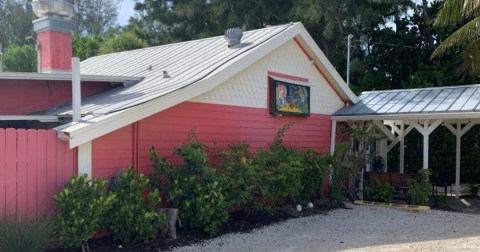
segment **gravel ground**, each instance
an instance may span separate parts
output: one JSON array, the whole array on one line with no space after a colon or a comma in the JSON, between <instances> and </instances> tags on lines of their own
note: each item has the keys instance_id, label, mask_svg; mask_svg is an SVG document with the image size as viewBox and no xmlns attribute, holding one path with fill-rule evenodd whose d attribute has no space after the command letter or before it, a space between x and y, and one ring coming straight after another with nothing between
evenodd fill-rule
<instances>
[{"instance_id":1,"label":"gravel ground","mask_svg":"<svg viewBox=\"0 0 480 252\"><path fill-rule=\"evenodd\" d=\"M348 205L349 209L340 209L334 210L325 215L319 215L301 218L293 219L244 234L231 234L220 237L192 246L179 248L174 251L263 251L385 251L480 251L480 216L453 212L431 210L423 213L419 213L380 207Z\"/></svg>"}]
</instances>

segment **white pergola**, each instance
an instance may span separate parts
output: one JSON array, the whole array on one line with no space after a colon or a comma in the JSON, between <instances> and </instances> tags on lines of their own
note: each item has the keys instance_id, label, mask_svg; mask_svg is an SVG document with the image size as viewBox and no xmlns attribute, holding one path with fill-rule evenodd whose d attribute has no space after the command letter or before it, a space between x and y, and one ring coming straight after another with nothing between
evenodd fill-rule
<instances>
[{"instance_id":1,"label":"white pergola","mask_svg":"<svg viewBox=\"0 0 480 252\"><path fill-rule=\"evenodd\" d=\"M359 103L345 107L336 113L332 118L334 123L342 121L352 123L360 121L371 121L384 137L378 141L379 154L387 161L387 153L400 143L399 172L404 173L405 137L415 128L423 137L423 168L429 168L429 135L442 124L456 136L455 194L458 199L460 192L460 178L461 138L476 124L480 124L480 85L464 86L384 91L374 91L362 93Z\"/></svg>"}]
</instances>

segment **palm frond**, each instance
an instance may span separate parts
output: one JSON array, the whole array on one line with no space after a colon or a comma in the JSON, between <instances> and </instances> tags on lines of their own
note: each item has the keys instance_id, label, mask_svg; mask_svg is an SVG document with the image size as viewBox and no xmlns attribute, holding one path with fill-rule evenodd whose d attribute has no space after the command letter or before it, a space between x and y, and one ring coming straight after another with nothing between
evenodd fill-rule
<instances>
[{"instance_id":1,"label":"palm frond","mask_svg":"<svg viewBox=\"0 0 480 252\"><path fill-rule=\"evenodd\" d=\"M452 34L446 39L435 49L430 58L433 59L438 57L444 54L449 48L456 47L463 47L473 42L474 41L479 40L480 28L480 17L476 17L476 18L472 20L460 28Z\"/></svg>"},{"instance_id":2,"label":"palm frond","mask_svg":"<svg viewBox=\"0 0 480 252\"><path fill-rule=\"evenodd\" d=\"M468 19L469 18L478 16L478 15L480 11L480 1L476 0L463 0L465 1L462 12L463 12L464 17Z\"/></svg>"},{"instance_id":3,"label":"palm frond","mask_svg":"<svg viewBox=\"0 0 480 252\"><path fill-rule=\"evenodd\" d=\"M463 11L465 2L470 0L446 0L443 5L439 12L439 16L435 19L434 26L438 27L445 26L452 24L456 24L460 23L464 20Z\"/></svg>"},{"instance_id":4,"label":"palm frond","mask_svg":"<svg viewBox=\"0 0 480 252\"><path fill-rule=\"evenodd\" d=\"M467 46L458 57L459 64L457 68L457 73L459 77L463 77L465 79L478 79L480 72L480 40L476 40Z\"/></svg>"}]
</instances>

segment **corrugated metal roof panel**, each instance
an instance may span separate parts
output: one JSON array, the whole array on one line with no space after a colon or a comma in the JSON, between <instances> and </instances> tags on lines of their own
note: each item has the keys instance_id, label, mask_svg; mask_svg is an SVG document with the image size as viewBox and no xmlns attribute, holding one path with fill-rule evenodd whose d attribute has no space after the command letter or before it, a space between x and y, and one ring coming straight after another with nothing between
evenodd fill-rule
<instances>
[{"instance_id":1,"label":"corrugated metal roof panel","mask_svg":"<svg viewBox=\"0 0 480 252\"><path fill-rule=\"evenodd\" d=\"M359 98L361 102L342 109L333 115L339 117L344 116L389 115L400 114L404 115L413 114L417 115L422 114L458 112L480 112L480 84L474 85L426 88L398 90L380 91L363 92Z\"/></svg>"},{"instance_id":2,"label":"corrugated metal roof panel","mask_svg":"<svg viewBox=\"0 0 480 252\"><path fill-rule=\"evenodd\" d=\"M135 85L124 88L116 89L82 100L82 114L106 114L126 109L149 101L192 84L217 72L227 65L234 64L235 60L240 59L250 51L293 26L296 24L287 24L251 31L245 31L241 46L228 49L226 40L221 36L160 46L93 57L81 62L81 74L86 75L119 76L144 77L144 79ZM51 112L63 115L72 114L68 107ZM167 71L169 78L163 78L163 71Z\"/></svg>"}]
</instances>

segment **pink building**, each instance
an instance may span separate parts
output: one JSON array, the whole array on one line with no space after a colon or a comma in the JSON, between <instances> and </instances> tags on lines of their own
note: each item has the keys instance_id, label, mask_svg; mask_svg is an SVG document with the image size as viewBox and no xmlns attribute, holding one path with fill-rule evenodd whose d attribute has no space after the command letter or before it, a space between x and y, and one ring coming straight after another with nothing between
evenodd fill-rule
<instances>
[{"instance_id":1,"label":"pink building","mask_svg":"<svg viewBox=\"0 0 480 252\"><path fill-rule=\"evenodd\" d=\"M347 104L357 102L357 98L350 90L300 22L244 32L239 42L221 36L93 57L81 62L80 73L82 95L81 120L72 121L71 91L70 57L68 53L62 58L42 54L43 58L56 58L51 61L41 61L42 73L0 73L0 128L54 129L59 142L69 147L72 162L68 162L69 170L63 173L57 187L72 173L109 178L132 164L141 172L149 172L150 163L148 149L153 145L162 154L176 162L172 155L173 147L179 147L192 129L196 129L201 141L210 146L214 144L223 148L231 143L245 141L253 148L265 147L273 141L275 133L287 122L295 122L284 139L287 145L302 148L310 147L325 153L329 153L335 140L331 133L336 131L331 116ZM3 209L2 196L8 197L8 188L14 184L0 179L0 215ZM69 43L58 43L65 37L57 36L55 40L62 52ZM0 175L8 173L7 165L0 160ZM37 37L40 43L48 43L52 40ZM41 46L49 49L51 54L56 54L57 50L47 46ZM229 30L228 35L239 31ZM52 62L64 62L58 66Z\"/></svg>"}]
</instances>

